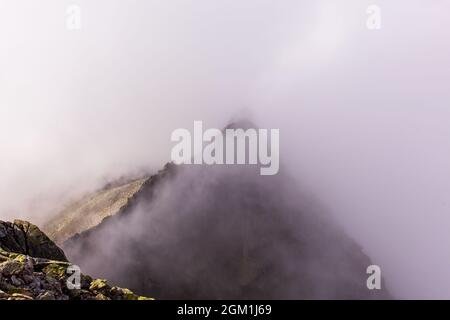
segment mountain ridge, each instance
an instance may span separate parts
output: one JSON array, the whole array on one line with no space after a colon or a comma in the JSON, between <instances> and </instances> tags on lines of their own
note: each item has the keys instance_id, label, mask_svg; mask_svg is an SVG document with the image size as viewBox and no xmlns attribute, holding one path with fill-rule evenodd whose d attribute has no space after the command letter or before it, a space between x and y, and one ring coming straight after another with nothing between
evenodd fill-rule
<instances>
[{"instance_id":1,"label":"mountain ridge","mask_svg":"<svg viewBox=\"0 0 450 320\"><path fill-rule=\"evenodd\" d=\"M71 203L54 217L47 223L43 225L43 231L56 243L61 244L68 239L79 233L81 233L99 224L105 219L116 214L131 201L135 195L150 177L144 176L142 177L122 184L106 186L96 192L86 195L80 199Z\"/></svg>"}]
</instances>

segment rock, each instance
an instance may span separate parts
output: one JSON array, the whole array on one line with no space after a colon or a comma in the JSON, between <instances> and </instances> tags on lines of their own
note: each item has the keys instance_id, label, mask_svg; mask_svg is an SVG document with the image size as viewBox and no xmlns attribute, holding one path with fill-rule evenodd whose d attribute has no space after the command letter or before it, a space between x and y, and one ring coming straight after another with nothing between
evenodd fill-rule
<instances>
[{"instance_id":1,"label":"rock","mask_svg":"<svg viewBox=\"0 0 450 320\"><path fill-rule=\"evenodd\" d=\"M89 289L90 286L93 280L90 276L82 274L81 277L80 286L81 284L81 289Z\"/></svg>"},{"instance_id":2,"label":"rock","mask_svg":"<svg viewBox=\"0 0 450 320\"><path fill-rule=\"evenodd\" d=\"M34 299L30 296L23 294L16 293L12 294L10 298L7 300L32 300Z\"/></svg>"},{"instance_id":3,"label":"rock","mask_svg":"<svg viewBox=\"0 0 450 320\"><path fill-rule=\"evenodd\" d=\"M181 166L171 167L149 178L126 207L100 224L69 239L62 244L65 251L75 261L93 271L108 270L110 278L148 294L156 293L162 299L389 299L390 295L383 284L381 290L367 290L367 266L374 264L358 244L346 234L325 210L299 188L287 172L272 176L261 176L250 166ZM98 195L90 195L96 199L96 205L90 213L94 214L108 208L108 203L103 203ZM79 207L89 208L81 199ZM113 290L118 299L124 296Z\"/></svg>"},{"instance_id":4,"label":"rock","mask_svg":"<svg viewBox=\"0 0 450 320\"><path fill-rule=\"evenodd\" d=\"M24 275L22 278L26 284L31 284L35 281L34 280L33 276L29 275Z\"/></svg>"},{"instance_id":5,"label":"rock","mask_svg":"<svg viewBox=\"0 0 450 320\"><path fill-rule=\"evenodd\" d=\"M81 289L69 289L67 283L69 275L66 271L71 264L66 260L64 252L53 243L35 226L27 222L16 220L13 224L0 221L0 230L1 234L0 241L0 300L110 300L114 299L123 300L143 300L129 290L115 287L114 292L104 279L92 279L89 275L80 274L80 281Z\"/></svg>"},{"instance_id":6,"label":"rock","mask_svg":"<svg viewBox=\"0 0 450 320\"><path fill-rule=\"evenodd\" d=\"M14 294L14 293L27 295L28 296L33 296L33 292L30 288L24 287L12 287L14 288L10 288L8 291L9 294Z\"/></svg>"},{"instance_id":7,"label":"rock","mask_svg":"<svg viewBox=\"0 0 450 320\"><path fill-rule=\"evenodd\" d=\"M99 224L105 219L114 216L130 204L139 193L147 182L148 177L142 177L141 179L130 181L125 181L104 187L93 195L69 205L46 225L43 226L43 229L50 238L59 244L76 235L92 228Z\"/></svg>"},{"instance_id":8,"label":"rock","mask_svg":"<svg viewBox=\"0 0 450 320\"><path fill-rule=\"evenodd\" d=\"M34 279L33 277L31 284L29 286L32 290L37 292L38 291L41 289L41 283L37 275Z\"/></svg>"},{"instance_id":9,"label":"rock","mask_svg":"<svg viewBox=\"0 0 450 320\"><path fill-rule=\"evenodd\" d=\"M82 290L84 289L80 290L79 289L78 295L80 300L96 300L95 295L91 292L87 290Z\"/></svg>"},{"instance_id":10,"label":"rock","mask_svg":"<svg viewBox=\"0 0 450 320\"><path fill-rule=\"evenodd\" d=\"M110 300L114 299L123 300L141 300L141 298L129 290L116 287L113 291L105 279L92 279L89 275L80 274L80 281L81 289L70 289L67 285L68 278L67 269L71 265L69 262L43 258L42 256L65 257L64 253L54 249L55 245L49 245L45 235L39 235L40 231L28 223L15 221L14 225L0 222L1 232L7 235L0 239L0 300ZM38 239L35 244L40 243L48 247L32 251L28 245L33 243L34 239ZM22 251L29 252L38 252L39 257L33 257L29 255L21 254L19 249L24 243L28 246ZM13 233L20 229L25 231L22 235ZM13 247L16 251L11 252L4 249Z\"/></svg>"},{"instance_id":11,"label":"rock","mask_svg":"<svg viewBox=\"0 0 450 320\"><path fill-rule=\"evenodd\" d=\"M95 298L97 300L111 300L111 299L100 293L96 295Z\"/></svg>"},{"instance_id":12,"label":"rock","mask_svg":"<svg viewBox=\"0 0 450 320\"><path fill-rule=\"evenodd\" d=\"M34 268L33 261L29 256L24 256L25 258L23 262L24 262L24 272L25 274L29 274L33 272L33 266Z\"/></svg>"},{"instance_id":13,"label":"rock","mask_svg":"<svg viewBox=\"0 0 450 320\"><path fill-rule=\"evenodd\" d=\"M56 299L54 294L51 292L47 292L49 291L45 292L37 296L37 300L54 300Z\"/></svg>"},{"instance_id":14,"label":"rock","mask_svg":"<svg viewBox=\"0 0 450 320\"><path fill-rule=\"evenodd\" d=\"M52 241L36 226L28 222L20 220L15 220L13 223L0 221L0 247L4 250L8 252L28 255L33 257L61 261L67 261L64 252Z\"/></svg>"},{"instance_id":15,"label":"rock","mask_svg":"<svg viewBox=\"0 0 450 320\"><path fill-rule=\"evenodd\" d=\"M0 300L7 300L10 296L6 293L1 290L0 291Z\"/></svg>"},{"instance_id":16,"label":"rock","mask_svg":"<svg viewBox=\"0 0 450 320\"><path fill-rule=\"evenodd\" d=\"M15 260L9 260L11 261L7 261L0 264L0 273L4 276L8 277L12 275L18 274L22 272L24 268L24 265L21 263Z\"/></svg>"},{"instance_id":17,"label":"rock","mask_svg":"<svg viewBox=\"0 0 450 320\"><path fill-rule=\"evenodd\" d=\"M23 281L15 276L14 274L11 278L11 283L15 286L20 286L24 284L24 281Z\"/></svg>"}]
</instances>

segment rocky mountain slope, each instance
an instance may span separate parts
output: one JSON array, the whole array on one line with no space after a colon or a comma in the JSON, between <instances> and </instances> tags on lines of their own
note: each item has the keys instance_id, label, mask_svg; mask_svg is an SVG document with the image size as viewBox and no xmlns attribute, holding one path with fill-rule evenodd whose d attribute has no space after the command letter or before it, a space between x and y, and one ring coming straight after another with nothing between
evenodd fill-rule
<instances>
[{"instance_id":1,"label":"rocky mountain slope","mask_svg":"<svg viewBox=\"0 0 450 320\"><path fill-rule=\"evenodd\" d=\"M90 194L75 202L69 205L55 217L50 220L49 223L43 226L43 231L57 243L62 243L74 235L87 230L101 223L106 218L114 215L119 212L122 208L126 207L136 193L141 189L147 178L142 178L134 181L108 187L94 193Z\"/></svg>"},{"instance_id":2,"label":"rocky mountain slope","mask_svg":"<svg viewBox=\"0 0 450 320\"><path fill-rule=\"evenodd\" d=\"M130 200L114 214L105 219L99 224L65 241L63 247L69 258L77 263L84 270L94 275L102 274L119 284L140 292L164 299L317 299L375 299L391 298L383 283L382 290L368 290L366 286L366 268L373 263L357 244L345 234L319 206L302 192L287 174L261 177L256 168L237 166L177 166L169 164L157 174L145 180Z\"/></svg>"},{"instance_id":3,"label":"rocky mountain slope","mask_svg":"<svg viewBox=\"0 0 450 320\"><path fill-rule=\"evenodd\" d=\"M43 233L34 225L28 222L17 220L12 223L0 221L0 300L109 300L113 299L122 300L146 300L146 298L135 295L131 290L109 286L104 279L94 279L80 272L79 287L72 287L68 285L68 281L72 283L69 278L71 274L67 269L73 265L68 262L63 251L58 247Z\"/></svg>"}]
</instances>

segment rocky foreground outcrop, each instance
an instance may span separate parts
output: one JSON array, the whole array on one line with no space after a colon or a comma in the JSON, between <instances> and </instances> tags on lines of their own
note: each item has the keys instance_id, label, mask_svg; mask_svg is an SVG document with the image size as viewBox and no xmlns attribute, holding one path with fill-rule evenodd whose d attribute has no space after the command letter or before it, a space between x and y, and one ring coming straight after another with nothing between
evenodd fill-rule
<instances>
[{"instance_id":1,"label":"rocky foreground outcrop","mask_svg":"<svg viewBox=\"0 0 450 320\"><path fill-rule=\"evenodd\" d=\"M72 276L76 270L66 258L63 251L58 247L36 226L28 222L16 220L12 223L0 221L0 300L149 300L147 298L136 295L130 290L117 287L111 287L104 279L92 279L89 275L79 274L79 282Z\"/></svg>"},{"instance_id":2,"label":"rocky foreground outcrop","mask_svg":"<svg viewBox=\"0 0 450 320\"><path fill-rule=\"evenodd\" d=\"M148 179L147 176L143 178L126 182L122 184L107 186L70 204L55 217L51 219L48 223L43 226L43 230L55 243L60 244L77 234L81 233L94 227L101 223L106 218L113 216L125 208L132 202L134 197L142 188Z\"/></svg>"}]
</instances>

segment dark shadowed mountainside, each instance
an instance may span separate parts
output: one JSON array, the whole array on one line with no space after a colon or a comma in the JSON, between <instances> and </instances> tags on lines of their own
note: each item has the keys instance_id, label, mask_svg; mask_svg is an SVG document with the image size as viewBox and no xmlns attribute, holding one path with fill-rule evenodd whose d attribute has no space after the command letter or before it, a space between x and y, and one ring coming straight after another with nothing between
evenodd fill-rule
<instances>
[{"instance_id":1,"label":"dark shadowed mountainside","mask_svg":"<svg viewBox=\"0 0 450 320\"><path fill-rule=\"evenodd\" d=\"M356 243L345 234L320 207L292 181L286 172L273 176L259 176L259 168L252 166L177 166L169 163L162 171L146 180L130 202L96 226L71 238L62 245L70 260L79 265L83 271L95 275L101 275L135 291L165 299L362 299L391 298L383 285L382 290L368 290L366 286L366 268L373 263Z\"/></svg>"}]
</instances>

